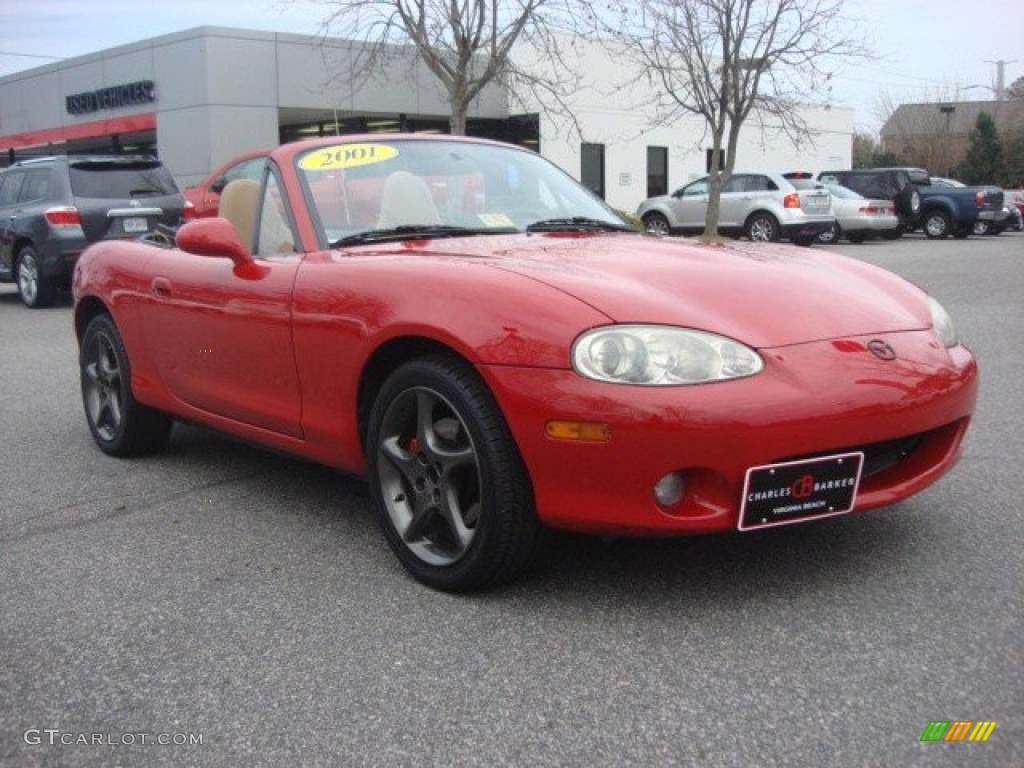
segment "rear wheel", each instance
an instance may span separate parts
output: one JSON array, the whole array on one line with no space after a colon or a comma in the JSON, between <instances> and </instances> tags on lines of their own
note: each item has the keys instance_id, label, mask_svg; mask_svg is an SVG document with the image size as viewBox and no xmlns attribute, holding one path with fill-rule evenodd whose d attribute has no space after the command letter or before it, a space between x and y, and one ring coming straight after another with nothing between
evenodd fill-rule
<instances>
[{"instance_id":1,"label":"rear wheel","mask_svg":"<svg viewBox=\"0 0 1024 768\"><path fill-rule=\"evenodd\" d=\"M780 235L780 228L778 222L771 214L765 213L756 213L749 218L745 227L747 235L751 241L760 242L773 242L778 240Z\"/></svg>"},{"instance_id":2,"label":"rear wheel","mask_svg":"<svg viewBox=\"0 0 1024 768\"><path fill-rule=\"evenodd\" d=\"M851 243L856 244L860 244L864 242L866 238L863 234L847 234L847 238Z\"/></svg>"},{"instance_id":3,"label":"rear wheel","mask_svg":"<svg viewBox=\"0 0 1024 768\"><path fill-rule=\"evenodd\" d=\"M643 217L643 223L645 228L648 233L660 235L670 235L670 227L667 219L662 213L650 213Z\"/></svg>"},{"instance_id":4,"label":"rear wheel","mask_svg":"<svg viewBox=\"0 0 1024 768\"><path fill-rule=\"evenodd\" d=\"M88 424L95 442L107 454L119 457L140 456L157 452L164 446L170 434L173 422L168 416L140 404L135 399L131 389L131 370L129 360L116 326L108 315L99 315L89 323L82 340L80 354L80 376L83 401Z\"/></svg>"},{"instance_id":5,"label":"rear wheel","mask_svg":"<svg viewBox=\"0 0 1024 768\"><path fill-rule=\"evenodd\" d=\"M822 244L833 244L839 241L842 233L838 223L836 223L826 230L817 235L817 241Z\"/></svg>"},{"instance_id":6,"label":"rear wheel","mask_svg":"<svg viewBox=\"0 0 1024 768\"><path fill-rule=\"evenodd\" d=\"M948 215L941 211L932 211L925 214L923 220L923 229L927 237L933 239L941 239L947 237L951 232L952 228L950 219Z\"/></svg>"},{"instance_id":7,"label":"rear wheel","mask_svg":"<svg viewBox=\"0 0 1024 768\"><path fill-rule=\"evenodd\" d=\"M532 564L543 538L543 528L536 515L529 477L507 425L489 390L469 364L453 358L434 356L406 363L388 377L374 402L369 421L367 448L371 486L385 539L404 567L417 579L434 588L454 592L477 590L512 579Z\"/></svg>"},{"instance_id":8,"label":"rear wheel","mask_svg":"<svg viewBox=\"0 0 1024 768\"><path fill-rule=\"evenodd\" d=\"M988 222L980 220L974 223L973 228L973 234L978 235L985 235L991 233L991 227Z\"/></svg>"},{"instance_id":9,"label":"rear wheel","mask_svg":"<svg viewBox=\"0 0 1024 768\"><path fill-rule=\"evenodd\" d=\"M25 246L19 252L16 259L15 272L17 286L19 297L26 306L32 308L40 308L52 304L55 292L55 285L41 275L37 253L32 246Z\"/></svg>"}]
</instances>

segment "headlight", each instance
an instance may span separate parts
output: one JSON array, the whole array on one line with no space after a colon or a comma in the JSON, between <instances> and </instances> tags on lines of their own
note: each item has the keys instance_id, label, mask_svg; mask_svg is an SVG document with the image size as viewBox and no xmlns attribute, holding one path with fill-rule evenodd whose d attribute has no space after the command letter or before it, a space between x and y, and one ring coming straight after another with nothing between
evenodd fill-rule
<instances>
[{"instance_id":1,"label":"headlight","mask_svg":"<svg viewBox=\"0 0 1024 768\"><path fill-rule=\"evenodd\" d=\"M746 377L756 374L763 369L764 363L756 351L728 338L700 331L663 326L616 325L591 330L581 335L574 344L572 354L573 367L581 376L605 382L658 386L687 385Z\"/></svg>"},{"instance_id":2,"label":"headlight","mask_svg":"<svg viewBox=\"0 0 1024 768\"><path fill-rule=\"evenodd\" d=\"M959 337L952 319L938 301L929 296L928 302L931 315L932 325L940 339L946 348L950 348L959 345Z\"/></svg>"}]
</instances>

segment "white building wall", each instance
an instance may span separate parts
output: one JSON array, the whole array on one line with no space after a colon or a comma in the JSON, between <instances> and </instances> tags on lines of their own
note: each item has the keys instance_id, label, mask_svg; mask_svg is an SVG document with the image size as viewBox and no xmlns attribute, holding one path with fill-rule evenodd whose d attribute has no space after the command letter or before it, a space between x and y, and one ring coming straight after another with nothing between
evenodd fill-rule
<instances>
[{"instance_id":1,"label":"white building wall","mask_svg":"<svg viewBox=\"0 0 1024 768\"><path fill-rule=\"evenodd\" d=\"M695 116L679 119L670 126L658 125L653 102L658 93L644 75L632 69L623 57L610 54L600 43L577 38L564 41L576 71L586 73L568 99L579 126L536 103L529 106L541 115L541 153L579 180L581 172L581 142L605 144L605 199L613 207L632 212L647 196L647 146L667 147L669 161L668 184L671 191L706 173L706 150L712 146L703 119ZM817 170L852 166L853 113L852 109L807 107L803 114L811 129L811 137L799 147L779 130L762 129L751 120L741 130L736 168L752 170ZM529 50L518 49L517 60L525 65L543 68L552 64L548 60L538 61Z\"/></svg>"}]
</instances>

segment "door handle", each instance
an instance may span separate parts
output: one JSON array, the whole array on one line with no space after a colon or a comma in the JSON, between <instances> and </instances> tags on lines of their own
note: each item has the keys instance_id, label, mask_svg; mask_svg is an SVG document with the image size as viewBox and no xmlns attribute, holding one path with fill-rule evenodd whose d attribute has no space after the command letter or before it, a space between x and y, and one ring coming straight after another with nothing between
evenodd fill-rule
<instances>
[{"instance_id":1,"label":"door handle","mask_svg":"<svg viewBox=\"0 0 1024 768\"><path fill-rule=\"evenodd\" d=\"M167 278L161 277L155 277L151 284L151 292L155 295L162 298L169 298L171 295L171 283Z\"/></svg>"}]
</instances>

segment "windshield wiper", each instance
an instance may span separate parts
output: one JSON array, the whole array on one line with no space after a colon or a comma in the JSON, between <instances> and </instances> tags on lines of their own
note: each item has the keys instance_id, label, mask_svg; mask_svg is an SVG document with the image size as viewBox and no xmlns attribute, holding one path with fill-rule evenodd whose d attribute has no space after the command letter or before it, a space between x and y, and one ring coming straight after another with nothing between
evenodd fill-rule
<instances>
[{"instance_id":1,"label":"windshield wiper","mask_svg":"<svg viewBox=\"0 0 1024 768\"><path fill-rule=\"evenodd\" d=\"M445 225L403 225L391 228L368 230L343 237L331 243L330 247L334 248L367 243L409 239L450 237L493 234L508 234L516 231L513 227L491 228L474 228Z\"/></svg>"},{"instance_id":2,"label":"windshield wiper","mask_svg":"<svg viewBox=\"0 0 1024 768\"><path fill-rule=\"evenodd\" d=\"M555 218L538 221L526 226L526 232L535 232L577 230L620 231L636 232L635 228L624 223L618 224L604 220L576 216L565 218Z\"/></svg>"}]
</instances>

